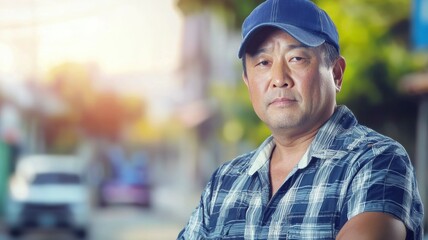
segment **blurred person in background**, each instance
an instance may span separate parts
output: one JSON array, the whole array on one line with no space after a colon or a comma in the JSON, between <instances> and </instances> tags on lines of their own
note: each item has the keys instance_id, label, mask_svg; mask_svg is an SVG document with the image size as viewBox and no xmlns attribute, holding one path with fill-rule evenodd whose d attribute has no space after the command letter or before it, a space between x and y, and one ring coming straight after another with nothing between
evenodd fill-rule
<instances>
[{"instance_id":1,"label":"blurred person in background","mask_svg":"<svg viewBox=\"0 0 428 240\"><path fill-rule=\"evenodd\" d=\"M256 114L269 128L272 134L255 150L224 164L217 169L203 192L199 205L192 214L186 227L180 233L177 239L382 239L423 239L423 208L419 194L413 167L405 150L399 143L368 128L359 124L351 111L345 106L336 105L336 94L340 91L346 64L345 59L341 56L337 30L329 16L312 2L304 0L267 0L256 8L244 21L242 29L243 40L238 54L243 62L243 79L248 88L251 101Z\"/></svg>"}]
</instances>

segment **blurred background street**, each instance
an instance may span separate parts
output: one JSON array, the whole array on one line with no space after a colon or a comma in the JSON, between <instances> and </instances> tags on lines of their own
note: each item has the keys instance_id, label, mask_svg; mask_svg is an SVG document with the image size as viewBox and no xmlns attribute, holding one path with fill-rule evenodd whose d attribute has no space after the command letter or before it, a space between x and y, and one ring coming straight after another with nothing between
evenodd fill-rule
<instances>
[{"instance_id":1,"label":"blurred background street","mask_svg":"<svg viewBox=\"0 0 428 240\"><path fill-rule=\"evenodd\" d=\"M257 147L270 132L256 117L249 102L247 90L241 79L242 67L237 55L242 21L261 0L0 0L0 239L87 239L98 240L175 239L199 201L200 193L214 171L220 164ZM316 1L336 22L340 34L341 54L348 60L343 85L337 102L347 105L357 116L360 122L399 141L407 150L416 168L421 196L427 202L428 123L428 5L426 0L394 0L371 2L352 0L337 1Z\"/></svg>"},{"instance_id":2,"label":"blurred background street","mask_svg":"<svg viewBox=\"0 0 428 240\"><path fill-rule=\"evenodd\" d=\"M95 209L90 220L90 231L88 239L101 240L145 240L157 239L162 240L175 239L185 223L189 215L194 208L194 203L198 201L199 196L195 194L187 195L184 199L182 193L174 193L175 189L165 188L154 193L154 197L153 202L157 203L150 208L135 207L126 205ZM72 240L79 239L72 236L68 231L47 229L30 230L18 239L27 240ZM19 238L12 238L6 234L7 230L3 224L1 229L0 240L10 240ZM172 201L167 200L172 195L182 196L182 199L176 198Z\"/></svg>"},{"instance_id":3,"label":"blurred background street","mask_svg":"<svg viewBox=\"0 0 428 240\"><path fill-rule=\"evenodd\" d=\"M116 207L97 211L92 220L92 228L89 239L121 240L162 239L175 239L182 226L177 224L176 217L166 213L158 212L152 209L138 209L127 207ZM51 230L47 231L37 230L25 234L19 239L35 239L46 240L50 239L55 240L71 240L76 239L66 233L61 231L55 231ZM3 234L0 237L1 240L11 239L7 235Z\"/></svg>"}]
</instances>

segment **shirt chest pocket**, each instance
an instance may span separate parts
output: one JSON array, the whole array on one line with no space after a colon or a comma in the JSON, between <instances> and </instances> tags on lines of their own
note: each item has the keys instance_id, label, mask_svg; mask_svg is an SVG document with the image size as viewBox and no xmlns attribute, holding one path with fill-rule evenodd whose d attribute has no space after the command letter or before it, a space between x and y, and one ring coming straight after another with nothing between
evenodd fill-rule
<instances>
[{"instance_id":1,"label":"shirt chest pocket","mask_svg":"<svg viewBox=\"0 0 428 240\"><path fill-rule=\"evenodd\" d=\"M336 234L334 224L335 214L332 212L321 212L316 216L294 215L289 219L290 221L289 226L287 226L286 235L286 239L291 240L315 239L318 240L325 239L323 240L331 239L335 239Z\"/></svg>"},{"instance_id":2,"label":"shirt chest pocket","mask_svg":"<svg viewBox=\"0 0 428 240\"><path fill-rule=\"evenodd\" d=\"M210 223L210 230L209 239L239 239L244 237L246 224L245 215L247 208L233 208L228 210L226 215L217 219L217 221Z\"/></svg>"}]
</instances>

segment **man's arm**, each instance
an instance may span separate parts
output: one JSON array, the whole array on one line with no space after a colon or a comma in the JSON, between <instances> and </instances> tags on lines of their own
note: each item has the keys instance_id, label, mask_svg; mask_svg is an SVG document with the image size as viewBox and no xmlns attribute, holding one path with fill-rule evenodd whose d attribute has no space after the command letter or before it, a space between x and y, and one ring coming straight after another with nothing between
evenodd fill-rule
<instances>
[{"instance_id":1,"label":"man's arm","mask_svg":"<svg viewBox=\"0 0 428 240\"><path fill-rule=\"evenodd\" d=\"M391 215L386 213L376 212L364 212L350 219L343 227L339 232L336 240L402 240L406 240L406 228L403 222L397 219Z\"/></svg>"}]
</instances>

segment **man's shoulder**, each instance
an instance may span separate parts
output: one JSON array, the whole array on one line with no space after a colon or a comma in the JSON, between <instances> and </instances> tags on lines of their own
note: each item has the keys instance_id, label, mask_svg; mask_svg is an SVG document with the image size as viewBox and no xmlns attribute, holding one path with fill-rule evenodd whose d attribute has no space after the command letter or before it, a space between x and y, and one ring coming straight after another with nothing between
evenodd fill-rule
<instances>
[{"instance_id":1,"label":"man's shoulder","mask_svg":"<svg viewBox=\"0 0 428 240\"><path fill-rule=\"evenodd\" d=\"M400 143L390 137L382 134L365 125L359 123L357 119L353 114L348 108L344 106L340 106L337 110L334 117L333 117L329 126L327 126L326 134L332 134L333 139L332 144L334 148L344 148L348 150L357 149L361 149L376 147L381 148L388 147L391 149L404 149Z\"/></svg>"},{"instance_id":2,"label":"man's shoulder","mask_svg":"<svg viewBox=\"0 0 428 240\"><path fill-rule=\"evenodd\" d=\"M337 137L338 140L347 140L348 145L345 144L348 149L361 148L367 148L365 147L374 148L379 148L400 149L404 150L404 147L397 141L364 125L358 124L344 132Z\"/></svg>"},{"instance_id":3,"label":"man's shoulder","mask_svg":"<svg viewBox=\"0 0 428 240\"><path fill-rule=\"evenodd\" d=\"M362 166L366 164L371 164L375 161L379 165L383 164L386 165L391 164L391 160L394 159L393 164L402 166L404 168L411 167L411 163L408 154L403 146L399 142L368 127L363 125L358 124L336 136L331 149L340 150L347 153L348 159L354 165Z\"/></svg>"}]
</instances>

